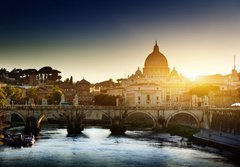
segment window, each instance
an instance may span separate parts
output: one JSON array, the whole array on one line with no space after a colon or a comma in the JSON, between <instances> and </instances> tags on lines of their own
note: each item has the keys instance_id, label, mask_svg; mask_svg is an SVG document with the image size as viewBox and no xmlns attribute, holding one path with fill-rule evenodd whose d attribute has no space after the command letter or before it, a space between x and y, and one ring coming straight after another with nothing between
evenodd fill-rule
<instances>
[{"instance_id":1,"label":"window","mask_svg":"<svg viewBox=\"0 0 240 167\"><path fill-rule=\"evenodd\" d=\"M170 101L170 94L171 93L167 92L166 97L166 101Z\"/></svg>"},{"instance_id":2,"label":"window","mask_svg":"<svg viewBox=\"0 0 240 167\"><path fill-rule=\"evenodd\" d=\"M147 95L147 100L150 100L150 95Z\"/></svg>"},{"instance_id":3,"label":"window","mask_svg":"<svg viewBox=\"0 0 240 167\"><path fill-rule=\"evenodd\" d=\"M147 104L150 104L150 95L147 95Z\"/></svg>"},{"instance_id":4,"label":"window","mask_svg":"<svg viewBox=\"0 0 240 167\"><path fill-rule=\"evenodd\" d=\"M168 94L166 97L166 101L169 101L170 100L170 96Z\"/></svg>"},{"instance_id":5,"label":"window","mask_svg":"<svg viewBox=\"0 0 240 167\"><path fill-rule=\"evenodd\" d=\"M139 95L138 98L138 104L140 104L141 100L140 102L141 99Z\"/></svg>"}]
</instances>

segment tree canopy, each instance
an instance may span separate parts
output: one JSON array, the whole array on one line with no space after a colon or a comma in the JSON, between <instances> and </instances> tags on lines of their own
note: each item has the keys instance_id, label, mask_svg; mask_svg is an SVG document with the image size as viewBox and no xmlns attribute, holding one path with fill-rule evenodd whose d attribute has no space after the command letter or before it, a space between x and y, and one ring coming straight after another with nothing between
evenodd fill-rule
<instances>
[{"instance_id":1,"label":"tree canopy","mask_svg":"<svg viewBox=\"0 0 240 167\"><path fill-rule=\"evenodd\" d=\"M22 97L23 92L20 88L16 88L11 85L7 85L7 86L3 88L3 90L5 93L6 98L9 98L16 103L17 103L17 104L22 102L23 98L23 95Z\"/></svg>"},{"instance_id":2,"label":"tree canopy","mask_svg":"<svg viewBox=\"0 0 240 167\"><path fill-rule=\"evenodd\" d=\"M5 106L7 101L6 98L6 93L2 90L4 89L0 88L0 107L1 107Z\"/></svg>"},{"instance_id":3,"label":"tree canopy","mask_svg":"<svg viewBox=\"0 0 240 167\"><path fill-rule=\"evenodd\" d=\"M37 97L39 92L39 89L34 87L31 87L31 88L27 90L26 95L26 100L30 99L34 99L35 103L37 101Z\"/></svg>"},{"instance_id":4,"label":"tree canopy","mask_svg":"<svg viewBox=\"0 0 240 167\"><path fill-rule=\"evenodd\" d=\"M54 86L52 90L47 96L48 104L59 104L61 100L61 97L63 93L61 88L57 86Z\"/></svg>"}]
</instances>

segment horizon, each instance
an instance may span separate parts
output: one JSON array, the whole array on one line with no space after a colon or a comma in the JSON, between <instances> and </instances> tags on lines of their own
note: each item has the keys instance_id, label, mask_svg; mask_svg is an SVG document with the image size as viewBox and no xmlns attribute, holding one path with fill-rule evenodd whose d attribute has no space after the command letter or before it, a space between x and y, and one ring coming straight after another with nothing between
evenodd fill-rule
<instances>
[{"instance_id":1,"label":"horizon","mask_svg":"<svg viewBox=\"0 0 240 167\"><path fill-rule=\"evenodd\" d=\"M14 0L9 2L4 1L0 2L0 9L2 24L0 28L0 67L9 70L16 68L20 68L24 69L33 68L39 69L45 66L50 66L61 71L62 80L73 76L74 81L81 80L83 77L91 83L101 82L109 79L115 80L119 78L123 78L134 73L139 66L142 71L146 57L151 53L155 40L157 40L160 50L166 57L171 71L175 67L177 71L187 78L195 78L203 75L220 74L225 75L230 73L233 68L233 56L236 56L236 61L237 71L239 71L240 57L240 50L239 52L240 40L238 34L240 34L240 2L236 0L222 1L214 0L210 1L204 0L200 2L193 2L188 0L178 1L173 0L169 1L142 1L132 2L124 1L118 2L104 1L100 2L96 1L91 2L81 1L70 1L62 0L57 2L53 0L47 1L46 0L33 2L25 0L20 2Z\"/></svg>"},{"instance_id":2,"label":"horizon","mask_svg":"<svg viewBox=\"0 0 240 167\"><path fill-rule=\"evenodd\" d=\"M39 70L44 67L48 67L47 66L54 68L52 69L60 70L61 73L60 74L62 77L61 81L63 81L68 78L68 79L72 76L73 78L73 82L76 82L81 80L84 79L88 81L93 84L103 82L101 81L106 81L111 79L116 82L118 80L116 79L124 78L128 78L128 76L130 76L135 73L136 69L139 67L142 72L143 70L144 64L144 62L142 67L138 66L132 73L126 74L124 75L126 76L122 76L115 78L111 78L111 77L100 80L90 81L88 76L83 76L78 79L75 79L75 76L73 75L65 75L65 78L62 74L66 73L64 72L66 71L61 71L61 70L54 67L50 65L39 66L39 68L33 67L34 66L23 68L19 66L20 67L16 67L9 69L11 68L1 67L2 68L6 68L7 71L10 71L14 69L14 68L19 69L25 70L26 69L34 69ZM188 79L195 82L198 77L214 75L220 75L224 76L232 73L231 72L231 71L234 67L233 68L228 71L229 72L221 73L211 73L213 72L205 73L199 73L199 75L184 75L184 74L179 71L181 70L176 69L179 73L179 74ZM170 71L175 67L177 66L170 66ZM236 65L236 70L238 71L237 67ZM147 55L145 59L146 59L148 55ZM145 61L146 60L142 61L145 62Z\"/></svg>"}]
</instances>

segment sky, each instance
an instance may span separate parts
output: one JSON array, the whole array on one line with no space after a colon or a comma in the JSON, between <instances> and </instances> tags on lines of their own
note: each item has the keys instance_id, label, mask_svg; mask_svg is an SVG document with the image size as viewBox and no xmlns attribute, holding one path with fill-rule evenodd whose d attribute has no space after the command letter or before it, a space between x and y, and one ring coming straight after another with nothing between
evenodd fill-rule
<instances>
[{"instance_id":1,"label":"sky","mask_svg":"<svg viewBox=\"0 0 240 167\"><path fill-rule=\"evenodd\" d=\"M156 39L161 52L166 56L170 68L176 67L177 71L187 77L193 78L200 75L218 74L226 74L230 73L233 67L233 56L236 55L236 65L238 72L240 68L240 0L202 0L198 1L190 0L168 0L164 1L158 0L100 0L20 0L0 0L0 68L4 67L11 71L14 68L23 68L21 69L33 68L39 69L44 66L50 66L61 71L63 79L72 76L75 82L84 78L93 83L111 79L115 79L126 77L136 71L138 67L143 68L145 60L152 50Z\"/></svg>"}]
</instances>

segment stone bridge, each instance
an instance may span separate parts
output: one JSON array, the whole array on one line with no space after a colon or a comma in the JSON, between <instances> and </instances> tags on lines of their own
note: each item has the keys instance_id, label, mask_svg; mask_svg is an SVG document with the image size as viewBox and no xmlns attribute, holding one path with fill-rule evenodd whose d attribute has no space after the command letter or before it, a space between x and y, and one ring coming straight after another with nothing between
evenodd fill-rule
<instances>
[{"instance_id":1,"label":"stone bridge","mask_svg":"<svg viewBox=\"0 0 240 167\"><path fill-rule=\"evenodd\" d=\"M161 131L168 126L170 122L174 120L177 116L188 117L194 122L195 127L208 129L212 127L218 130L224 130L228 131L232 133L239 133L240 108L175 108L153 107L137 107L115 106L50 106L52 105L44 106L40 105L38 106L16 105L14 106L8 106L4 108L0 109L0 112L2 112L6 115L7 121L11 122L11 115L16 114L21 117L25 125L25 129L28 131L32 131L36 133L40 132L41 123L43 120L52 119L60 119L64 117L68 122L68 129L70 133L81 132L83 129L83 120L93 119L97 120L101 120L104 114L109 120L111 124L109 129L113 132L125 132L125 128L124 123L130 116L138 113L142 113L148 115L152 119L153 123L153 131ZM224 125L229 123L232 125ZM76 132L76 128L78 129Z\"/></svg>"}]
</instances>

